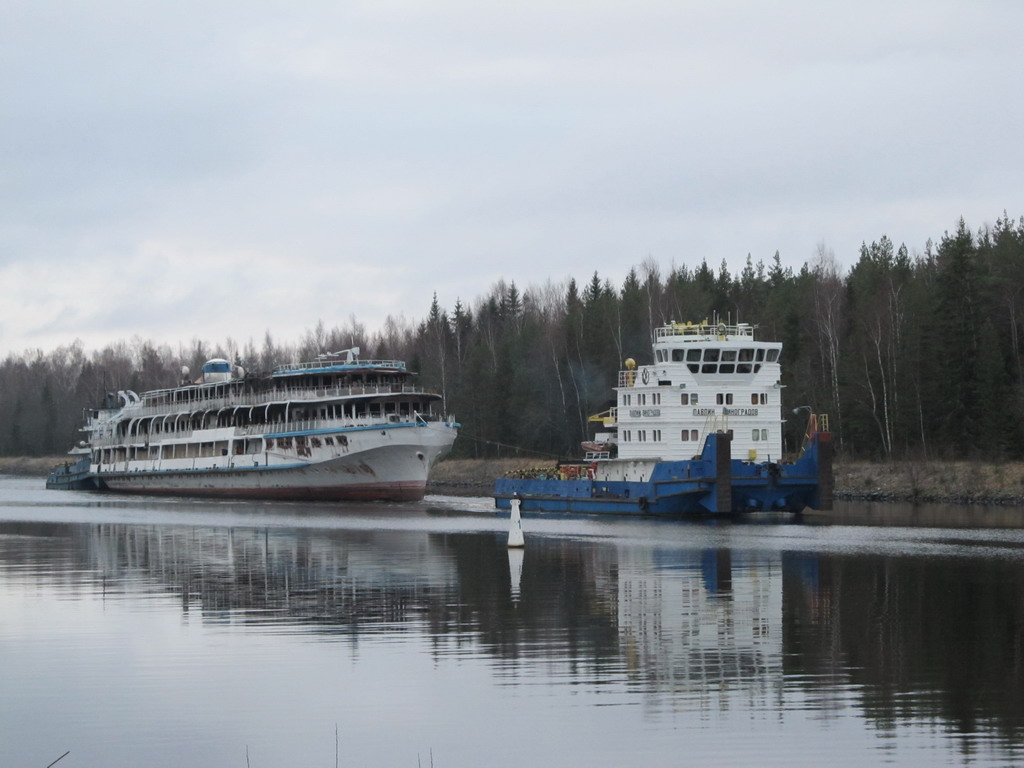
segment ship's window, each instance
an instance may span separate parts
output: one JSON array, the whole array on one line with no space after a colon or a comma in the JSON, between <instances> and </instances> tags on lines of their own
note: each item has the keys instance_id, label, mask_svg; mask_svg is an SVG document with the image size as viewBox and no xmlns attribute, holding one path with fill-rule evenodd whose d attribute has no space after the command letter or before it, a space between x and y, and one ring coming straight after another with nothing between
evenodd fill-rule
<instances>
[{"instance_id":1,"label":"ship's window","mask_svg":"<svg viewBox=\"0 0 1024 768\"><path fill-rule=\"evenodd\" d=\"M701 349L697 348L687 350L686 359L689 362L699 362L701 359Z\"/></svg>"},{"instance_id":2,"label":"ship's window","mask_svg":"<svg viewBox=\"0 0 1024 768\"><path fill-rule=\"evenodd\" d=\"M719 374L733 374L735 371L736 365L733 363L722 363L719 368Z\"/></svg>"},{"instance_id":3,"label":"ship's window","mask_svg":"<svg viewBox=\"0 0 1024 768\"><path fill-rule=\"evenodd\" d=\"M655 442L661 442L661 430L653 430L652 435L654 443Z\"/></svg>"},{"instance_id":4,"label":"ship's window","mask_svg":"<svg viewBox=\"0 0 1024 768\"><path fill-rule=\"evenodd\" d=\"M723 393L717 393L716 396L716 404L722 405L724 401L724 397Z\"/></svg>"},{"instance_id":5,"label":"ship's window","mask_svg":"<svg viewBox=\"0 0 1024 768\"><path fill-rule=\"evenodd\" d=\"M716 396L716 403L720 405L723 404L733 404L733 393L718 393Z\"/></svg>"},{"instance_id":6,"label":"ship's window","mask_svg":"<svg viewBox=\"0 0 1024 768\"><path fill-rule=\"evenodd\" d=\"M661 404L661 393L652 393L652 404L657 405Z\"/></svg>"},{"instance_id":7,"label":"ship's window","mask_svg":"<svg viewBox=\"0 0 1024 768\"><path fill-rule=\"evenodd\" d=\"M704 350L704 356L703 358L705 362L716 362L719 360L720 348L708 348Z\"/></svg>"},{"instance_id":8,"label":"ship's window","mask_svg":"<svg viewBox=\"0 0 1024 768\"><path fill-rule=\"evenodd\" d=\"M758 402L758 394L756 393L752 393L751 396L751 404L755 404L755 406Z\"/></svg>"},{"instance_id":9,"label":"ship's window","mask_svg":"<svg viewBox=\"0 0 1024 768\"><path fill-rule=\"evenodd\" d=\"M770 363L774 362L778 359L779 353L779 349L767 349L766 361Z\"/></svg>"},{"instance_id":10,"label":"ship's window","mask_svg":"<svg viewBox=\"0 0 1024 768\"><path fill-rule=\"evenodd\" d=\"M694 441L698 441L699 437L698 430L694 429L695 430L691 430L691 440Z\"/></svg>"},{"instance_id":11,"label":"ship's window","mask_svg":"<svg viewBox=\"0 0 1024 768\"><path fill-rule=\"evenodd\" d=\"M684 406L689 404L689 394L687 393L681 393L681 405L685 405Z\"/></svg>"},{"instance_id":12,"label":"ship's window","mask_svg":"<svg viewBox=\"0 0 1024 768\"><path fill-rule=\"evenodd\" d=\"M754 350L751 348L744 348L739 351L739 355L738 359L742 362L749 362L753 361L754 357Z\"/></svg>"},{"instance_id":13,"label":"ship's window","mask_svg":"<svg viewBox=\"0 0 1024 768\"><path fill-rule=\"evenodd\" d=\"M752 429L752 440L755 441L759 441L760 430L756 429Z\"/></svg>"},{"instance_id":14,"label":"ship's window","mask_svg":"<svg viewBox=\"0 0 1024 768\"><path fill-rule=\"evenodd\" d=\"M333 446L334 444L334 438L332 437L325 437L324 440L325 445L329 446Z\"/></svg>"},{"instance_id":15,"label":"ship's window","mask_svg":"<svg viewBox=\"0 0 1024 768\"><path fill-rule=\"evenodd\" d=\"M682 362L685 356L684 354L684 350L680 349L672 349L672 362Z\"/></svg>"},{"instance_id":16,"label":"ship's window","mask_svg":"<svg viewBox=\"0 0 1024 768\"><path fill-rule=\"evenodd\" d=\"M761 364L755 362L754 367L754 374L758 373L761 369Z\"/></svg>"},{"instance_id":17,"label":"ship's window","mask_svg":"<svg viewBox=\"0 0 1024 768\"><path fill-rule=\"evenodd\" d=\"M739 363L737 365L736 372L739 374L747 374L751 373L752 368L751 364L747 363Z\"/></svg>"},{"instance_id":18,"label":"ship's window","mask_svg":"<svg viewBox=\"0 0 1024 768\"><path fill-rule=\"evenodd\" d=\"M721 360L724 361L735 361L737 358L737 350L733 349L722 349Z\"/></svg>"},{"instance_id":19,"label":"ship's window","mask_svg":"<svg viewBox=\"0 0 1024 768\"><path fill-rule=\"evenodd\" d=\"M637 397L638 402L637 404L642 406L647 404L646 403L646 394L638 394L638 399Z\"/></svg>"},{"instance_id":20,"label":"ship's window","mask_svg":"<svg viewBox=\"0 0 1024 768\"><path fill-rule=\"evenodd\" d=\"M698 393L692 393L691 396L691 404L697 404L698 402Z\"/></svg>"},{"instance_id":21,"label":"ship's window","mask_svg":"<svg viewBox=\"0 0 1024 768\"><path fill-rule=\"evenodd\" d=\"M631 396L630 394L626 394L622 397L624 397L624 405L628 406L631 402Z\"/></svg>"},{"instance_id":22,"label":"ship's window","mask_svg":"<svg viewBox=\"0 0 1024 768\"><path fill-rule=\"evenodd\" d=\"M690 363L692 364L688 364L688 368L690 372L696 374L700 372L700 365Z\"/></svg>"},{"instance_id":23,"label":"ship's window","mask_svg":"<svg viewBox=\"0 0 1024 768\"><path fill-rule=\"evenodd\" d=\"M681 431L681 441L685 442L689 440L689 430L685 429Z\"/></svg>"},{"instance_id":24,"label":"ship's window","mask_svg":"<svg viewBox=\"0 0 1024 768\"><path fill-rule=\"evenodd\" d=\"M768 439L768 429L762 429L761 432L761 440L763 441L767 441Z\"/></svg>"},{"instance_id":25,"label":"ship's window","mask_svg":"<svg viewBox=\"0 0 1024 768\"><path fill-rule=\"evenodd\" d=\"M768 398L767 393L760 393L759 400L760 398L760 404L765 405L767 404Z\"/></svg>"},{"instance_id":26,"label":"ship's window","mask_svg":"<svg viewBox=\"0 0 1024 768\"><path fill-rule=\"evenodd\" d=\"M713 374L717 372L717 364L704 364L701 369L701 373L706 374Z\"/></svg>"},{"instance_id":27,"label":"ship's window","mask_svg":"<svg viewBox=\"0 0 1024 768\"><path fill-rule=\"evenodd\" d=\"M764 359L765 352L764 348L758 348L756 351L756 362L762 362Z\"/></svg>"}]
</instances>

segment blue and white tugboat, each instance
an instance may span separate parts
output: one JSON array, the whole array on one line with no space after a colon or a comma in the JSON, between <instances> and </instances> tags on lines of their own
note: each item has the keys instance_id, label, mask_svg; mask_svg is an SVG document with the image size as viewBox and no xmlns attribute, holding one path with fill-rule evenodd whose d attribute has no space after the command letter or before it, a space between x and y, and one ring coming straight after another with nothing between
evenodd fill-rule
<instances>
[{"instance_id":1,"label":"blue and white tugboat","mask_svg":"<svg viewBox=\"0 0 1024 768\"><path fill-rule=\"evenodd\" d=\"M89 438L71 453L81 456L78 463L57 468L47 481L48 488L87 489L153 494L272 499L363 500L413 500L423 498L430 468L451 449L459 426L440 412L441 396L414 385L403 361L359 359L358 347L306 362L281 366L266 375L252 375L220 358L205 362L200 378L191 381L185 368L181 386L138 394L127 390L108 394L103 407L87 410L84 430Z\"/></svg>"},{"instance_id":2,"label":"blue and white tugboat","mask_svg":"<svg viewBox=\"0 0 1024 768\"><path fill-rule=\"evenodd\" d=\"M585 444L586 460L548 470L497 479L494 494L497 508L508 509L513 498L520 498L523 511L630 514L678 517L687 515L774 511L829 510L832 502L832 444L826 418L807 411L808 424L802 453L792 462L783 461L782 389L779 360L783 344L755 340L751 324L702 323L669 324L655 330L653 364L639 366L628 358L618 380L616 406L590 419L605 429Z\"/></svg>"}]
</instances>

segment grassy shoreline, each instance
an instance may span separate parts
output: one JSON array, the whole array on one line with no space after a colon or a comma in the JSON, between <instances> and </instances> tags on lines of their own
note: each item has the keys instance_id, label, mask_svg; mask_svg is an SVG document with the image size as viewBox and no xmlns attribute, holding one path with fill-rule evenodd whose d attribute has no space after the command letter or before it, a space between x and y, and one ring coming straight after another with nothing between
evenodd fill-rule
<instances>
[{"instance_id":1,"label":"grassy shoreline","mask_svg":"<svg viewBox=\"0 0 1024 768\"><path fill-rule=\"evenodd\" d=\"M834 466L836 498L863 500L1024 505L1024 462L1009 462L994 464L964 461L882 462L837 461ZM450 459L435 466L428 489L431 494L489 496L495 478L511 471L533 467L552 466L554 462L529 459ZM49 457L0 457L0 473L44 477L55 466L66 461L66 456Z\"/></svg>"}]
</instances>

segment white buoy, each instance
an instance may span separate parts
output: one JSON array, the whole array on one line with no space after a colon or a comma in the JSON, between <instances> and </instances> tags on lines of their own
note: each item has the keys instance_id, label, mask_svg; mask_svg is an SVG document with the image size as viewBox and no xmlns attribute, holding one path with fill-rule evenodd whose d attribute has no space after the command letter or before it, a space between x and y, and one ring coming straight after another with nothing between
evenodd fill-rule
<instances>
[{"instance_id":1,"label":"white buoy","mask_svg":"<svg viewBox=\"0 0 1024 768\"><path fill-rule=\"evenodd\" d=\"M521 500L518 498L512 498L511 503L511 509L510 526L507 546L510 548L520 548L525 546L524 534L523 534L520 510Z\"/></svg>"}]
</instances>

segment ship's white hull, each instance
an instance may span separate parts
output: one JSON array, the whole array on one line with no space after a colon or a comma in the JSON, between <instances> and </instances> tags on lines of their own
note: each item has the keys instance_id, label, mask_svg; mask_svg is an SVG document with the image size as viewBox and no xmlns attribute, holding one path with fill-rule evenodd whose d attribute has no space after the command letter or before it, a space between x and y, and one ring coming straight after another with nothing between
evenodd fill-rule
<instances>
[{"instance_id":1,"label":"ship's white hull","mask_svg":"<svg viewBox=\"0 0 1024 768\"><path fill-rule=\"evenodd\" d=\"M182 461L146 462L128 462L121 468L101 469L94 474L112 491L150 494L272 499L313 500L416 500L423 497L430 468L449 451L456 435L454 425L434 424L363 431L349 443L354 448L341 455L331 455L315 449L308 458L258 455L230 457L194 462L195 466L181 466Z\"/></svg>"}]
</instances>

